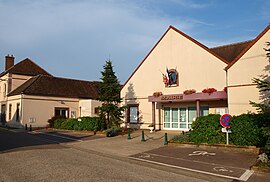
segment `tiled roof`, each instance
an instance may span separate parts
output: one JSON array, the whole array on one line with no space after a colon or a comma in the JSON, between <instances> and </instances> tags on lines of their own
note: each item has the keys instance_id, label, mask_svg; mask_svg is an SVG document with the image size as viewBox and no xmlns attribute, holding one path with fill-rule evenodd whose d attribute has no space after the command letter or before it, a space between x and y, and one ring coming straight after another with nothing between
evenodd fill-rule
<instances>
[{"instance_id":1,"label":"tiled roof","mask_svg":"<svg viewBox=\"0 0 270 182\"><path fill-rule=\"evenodd\" d=\"M226 45L221 46L212 48L210 48L210 50L230 63L231 62L247 47L251 44L253 40L249 40L249 41L242 42Z\"/></svg>"},{"instance_id":2,"label":"tiled roof","mask_svg":"<svg viewBox=\"0 0 270 182\"><path fill-rule=\"evenodd\" d=\"M46 71L31 60L28 58L27 58L22 61L18 63L1 73L0 76L2 76L6 74L7 73L16 74L32 76L35 76L40 74L45 75L51 75Z\"/></svg>"},{"instance_id":3,"label":"tiled roof","mask_svg":"<svg viewBox=\"0 0 270 182\"><path fill-rule=\"evenodd\" d=\"M31 78L23 84L13 91L8 94L8 96L10 96L22 94L40 96L53 96L57 97L76 98L93 99L97 99L98 97L98 85L100 82L95 81L89 82L91 81L86 81L78 80L63 78L56 77L45 75L39 75Z\"/></svg>"}]
</instances>

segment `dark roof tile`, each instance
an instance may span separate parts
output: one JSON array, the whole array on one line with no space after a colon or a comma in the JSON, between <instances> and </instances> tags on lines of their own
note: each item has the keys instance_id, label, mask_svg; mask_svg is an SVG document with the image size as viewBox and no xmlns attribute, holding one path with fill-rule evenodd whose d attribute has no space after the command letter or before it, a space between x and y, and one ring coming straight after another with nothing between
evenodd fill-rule
<instances>
[{"instance_id":1,"label":"dark roof tile","mask_svg":"<svg viewBox=\"0 0 270 182\"><path fill-rule=\"evenodd\" d=\"M10 96L22 94L30 95L43 96L49 96L62 97L73 98L96 99L98 98L98 86L100 82L96 81L86 81L70 79L43 75L39 75L30 79L23 84L19 87L7 95Z\"/></svg>"},{"instance_id":2,"label":"dark roof tile","mask_svg":"<svg viewBox=\"0 0 270 182\"><path fill-rule=\"evenodd\" d=\"M226 45L221 46L212 48L210 48L210 50L230 63L231 62L247 47L251 44L253 40L249 40L249 41L242 42Z\"/></svg>"},{"instance_id":3,"label":"dark roof tile","mask_svg":"<svg viewBox=\"0 0 270 182\"><path fill-rule=\"evenodd\" d=\"M46 71L31 60L28 58L27 58L22 61L9 68L9 69L1 73L0 76L2 76L6 74L7 73L16 74L32 76L35 76L40 74L45 75L51 75Z\"/></svg>"}]
</instances>

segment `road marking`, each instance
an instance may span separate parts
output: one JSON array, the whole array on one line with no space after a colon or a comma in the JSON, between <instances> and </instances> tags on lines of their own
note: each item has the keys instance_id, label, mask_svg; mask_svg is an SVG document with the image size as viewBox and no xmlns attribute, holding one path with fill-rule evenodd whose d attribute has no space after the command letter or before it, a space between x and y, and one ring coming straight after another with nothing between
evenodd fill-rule
<instances>
[{"instance_id":1,"label":"road marking","mask_svg":"<svg viewBox=\"0 0 270 182\"><path fill-rule=\"evenodd\" d=\"M249 178L254 172L253 170L246 170L245 173L242 174L239 179L243 181L247 181Z\"/></svg>"},{"instance_id":2,"label":"road marking","mask_svg":"<svg viewBox=\"0 0 270 182\"><path fill-rule=\"evenodd\" d=\"M198 155L196 156L201 155L206 156L204 155L208 156L210 155L213 156L217 154L215 153L209 153L205 151L195 151L191 154L189 154L189 156Z\"/></svg>"},{"instance_id":3,"label":"road marking","mask_svg":"<svg viewBox=\"0 0 270 182\"><path fill-rule=\"evenodd\" d=\"M146 153L142 153L139 157L140 158L153 158L150 154Z\"/></svg>"},{"instance_id":4,"label":"road marking","mask_svg":"<svg viewBox=\"0 0 270 182\"><path fill-rule=\"evenodd\" d=\"M229 176L218 174L213 173L204 171L197 170L183 167L177 166L172 165L159 162L147 160L146 159L142 159L134 157L128 157L128 158L141 161L151 163L165 166L174 168L181 169L194 172L210 175L217 176L217 177L221 177L225 178L238 180L247 181L249 178L253 173L253 172L252 170L249 174L245 174L248 173L246 172L251 170L247 170L246 171L240 178Z\"/></svg>"},{"instance_id":5,"label":"road marking","mask_svg":"<svg viewBox=\"0 0 270 182\"><path fill-rule=\"evenodd\" d=\"M224 172L234 172L231 170L227 169L224 167L215 167L213 168L215 171Z\"/></svg>"},{"instance_id":6,"label":"road marking","mask_svg":"<svg viewBox=\"0 0 270 182\"><path fill-rule=\"evenodd\" d=\"M53 136L60 138L62 138L70 140L77 141L81 142L83 140L77 139L76 139L64 136L54 134L50 133L42 132L32 131L33 133L37 133L46 135Z\"/></svg>"}]
</instances>

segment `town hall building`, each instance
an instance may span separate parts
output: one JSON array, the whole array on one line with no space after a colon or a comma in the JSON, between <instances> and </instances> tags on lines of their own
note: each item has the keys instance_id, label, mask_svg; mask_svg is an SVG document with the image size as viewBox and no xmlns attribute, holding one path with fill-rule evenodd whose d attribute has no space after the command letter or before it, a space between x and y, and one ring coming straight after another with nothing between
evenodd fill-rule
<instances>
[{"instance_id":1,"label":"town hall building","mask_svg":"<svg viewBox=\"0 0 270 182\"><path fill-rule=\"evenodd\" d=\"M256 112L256 109L250 105L250 101L258 102L262 101L258 89L252 79L264 76L269 76L266 68L269 63L264 48L266 48L266 42L270 42L270 24L253 40L211 48L209 48L191 37L172 26L171 25L124 84L121 91L121 96L123 100L123 104L128 108L126 113L124 122L132 127L145 129L150 125L154 125L156 130L177 130L188 131L191 127L192 122L198 117L210 114L221 114L229 113L232 115L238 115L249 112Z\"/></svg>"}]
</instances>

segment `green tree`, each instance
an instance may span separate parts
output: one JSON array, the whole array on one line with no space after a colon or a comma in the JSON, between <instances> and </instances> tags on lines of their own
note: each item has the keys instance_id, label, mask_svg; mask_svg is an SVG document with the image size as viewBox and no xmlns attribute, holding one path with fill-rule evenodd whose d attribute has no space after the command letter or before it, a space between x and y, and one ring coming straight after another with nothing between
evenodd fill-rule
<instances>
[{"instance_id":1,"label":"green tree","mask_svg":"<svg viewBox=\"0 0 270 182\"><path fill-rule=\"evenodd\" d=\"M106 128L110 128L113 126L119 126L120 124L121 118L123 118L123 112L125 108L126 107L121 107L119 106L121 102L120 94L121 86L113 70L112 61L108 60L103 67L104 71L101 71L102 76L101 79L102 81L99 86L99 98L98 100L102 102L102 106L99 107L99 116L104 120L106 124Z\"/></svg>"},{"instance_id":2,"label":"green tree","mask_svg":"<svg viewBox=\"0 0 270 182\"><path fill-rule=\"evenodd\" d=\"M257 88L258 88L260 93L262 102L261 103L249 102L255 107L257 107L258 112L266 115L270 116L270 80L269 75L264 75L262 79L258 78L254 78L253 81L253 82L257 84ZM270 48L266 48L264 49L266 52L266 57L268 58L269 64L270 62ZM269 70L270 68L268 64L265 68L265 70L269 72ZM270 42L267 42L267 47L270 47Z\"/></svg>"}]
</instances>

